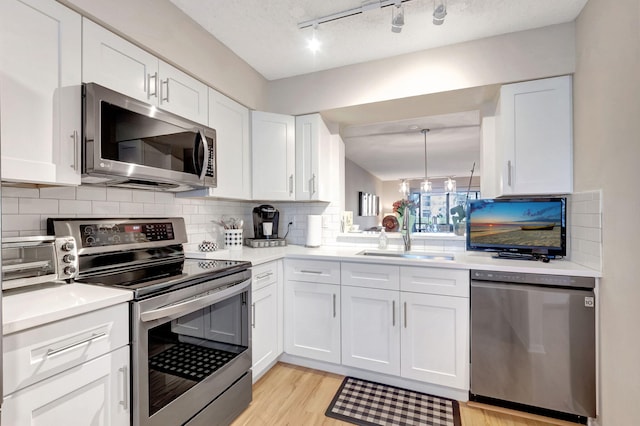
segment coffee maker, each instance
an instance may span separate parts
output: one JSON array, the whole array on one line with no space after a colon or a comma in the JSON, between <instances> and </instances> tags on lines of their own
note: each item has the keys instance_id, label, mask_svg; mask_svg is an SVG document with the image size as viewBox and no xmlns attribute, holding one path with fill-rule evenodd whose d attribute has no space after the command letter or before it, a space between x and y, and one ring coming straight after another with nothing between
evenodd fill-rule
<instances>
[{"instance_id":1,"label":"coffee maker","mask_svg":"<svg viewBox=\"0 0 640 426\"><path fill-rule=\"evenodd\" d=\"M254 233L254 239L277 239L278 237L279 211L270 205L261 205L253 209Z\"/></svg>"}]
</instances>

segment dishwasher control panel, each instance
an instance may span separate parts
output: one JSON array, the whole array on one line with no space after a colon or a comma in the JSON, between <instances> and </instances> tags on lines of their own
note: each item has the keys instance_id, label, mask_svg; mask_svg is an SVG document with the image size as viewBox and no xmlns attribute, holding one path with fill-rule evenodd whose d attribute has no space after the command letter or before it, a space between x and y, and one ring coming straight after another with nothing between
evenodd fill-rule
<instances>
[{"instance_id":1,"label":"dishwasher control panel","mask_svg":"<svg viewBox=\"0 0 640 426\"><path fill-rule=\"evenodd\" d=\"M578 276L524 273L504 271L471 270L471 280L499 282L521 284L567 287L590 288L595 288L595 279L592 277L582 277Z\"/></svg>"}]
</instances>

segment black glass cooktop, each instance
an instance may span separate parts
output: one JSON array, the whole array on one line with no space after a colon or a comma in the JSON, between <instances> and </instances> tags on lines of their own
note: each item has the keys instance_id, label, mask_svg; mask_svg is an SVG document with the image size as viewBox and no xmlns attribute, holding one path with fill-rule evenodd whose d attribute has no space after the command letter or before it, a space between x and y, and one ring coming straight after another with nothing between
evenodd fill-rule
<instances>
[{"instance_id":1,"label":"black glass cooktop","mask_svg":"<svg viewBox=\"0 0 640 426\"><path fill-rule=\"evenodd\" d=\"M86 283L97 284L125 289L133 290L136 300L186 287L246 270L251 267L251 262L230 260L199 260L182 258L172 262L163 262L138 268L106 270L101 273L81 277L76 281Z\"/></svg>"}]
</instances>

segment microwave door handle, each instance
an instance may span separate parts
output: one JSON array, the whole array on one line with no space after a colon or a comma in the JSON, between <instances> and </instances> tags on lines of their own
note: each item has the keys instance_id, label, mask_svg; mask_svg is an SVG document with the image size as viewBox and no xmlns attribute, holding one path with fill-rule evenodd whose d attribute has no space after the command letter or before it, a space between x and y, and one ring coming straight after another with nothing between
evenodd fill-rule
<instances>
[{"instance_id":1,"label":"microwave door handle","mask_svg":"<svg viewBox=\"0 0 640 426\"><path fill-rule=\"evenodd\" d=\"M204 152L204 156L201 173L200 174L200 180L204 180L208 169L210 157L210 152L207 140L202 130L197 131L199 132L203 146ZM194 155L196 155L195 152Z\"/></svg>"}]
</instances>

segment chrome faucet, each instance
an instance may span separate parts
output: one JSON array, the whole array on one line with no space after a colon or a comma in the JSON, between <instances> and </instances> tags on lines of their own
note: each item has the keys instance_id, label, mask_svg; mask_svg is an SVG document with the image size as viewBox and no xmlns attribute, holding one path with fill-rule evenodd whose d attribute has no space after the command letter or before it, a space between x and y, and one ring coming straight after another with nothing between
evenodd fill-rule
<instances>
[{"instance_id":1,"label":"chrome faucet","mask_svg":"<svg viewBox=\"0 0 640 426\"><path fill-rule=\"evenodd\" d=\"M403 218L402 230L404 231L402 234L404 244L404 248L406 252L410 251L411 249L411 236L410 221L409 219L410 215L407 207L406 212L407 214L404 215Z\"/></svg>"}]
</instances>

